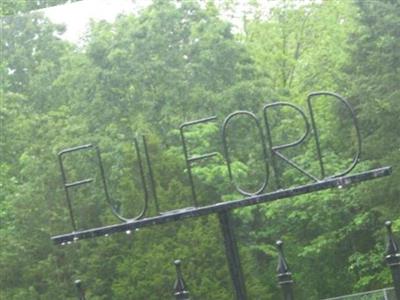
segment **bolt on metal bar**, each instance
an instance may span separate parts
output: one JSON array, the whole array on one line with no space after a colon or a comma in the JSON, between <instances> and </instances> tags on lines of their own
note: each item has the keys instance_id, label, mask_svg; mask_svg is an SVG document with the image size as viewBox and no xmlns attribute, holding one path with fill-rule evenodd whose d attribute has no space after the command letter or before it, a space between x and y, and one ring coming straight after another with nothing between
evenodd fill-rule
<instances>
[{"instance_id":1,"label":"bolt on metal bar","mask_svg":"<svg viewBox=\"0 0 400 300\"><path fill-rule=\"evenodd\" d=\"M393 282L394 287L397 300L400 300L400 249L394 237L392 230L392 224L389 220L385 224L387 231L387 235L386 260L387 264L391 271Z\"/></svg>"},{"instance_id":2,"label":"bolt on metal bar","mask_svg":"<svg viewBox=\"0 0 400 300\"><path fill-rule=\"evenodd\" d=\"M73 232L68 234L56 235L51 238L55 244L64 244L77 238L84 239L113 234L119 232L124 232L138 228L160 224L171 222L193 217L198 217L258 204L270 202L322 190L341 187L390 175L392 170L391 167L384 167L352 175L348 175L344 177L327 179L323 181L291 188L253 196L238 200L228 201L196 208L187 208L176 210L170 213L168 212L158 216L145 218L112 225Z\"/></svg>"}]
</instances>

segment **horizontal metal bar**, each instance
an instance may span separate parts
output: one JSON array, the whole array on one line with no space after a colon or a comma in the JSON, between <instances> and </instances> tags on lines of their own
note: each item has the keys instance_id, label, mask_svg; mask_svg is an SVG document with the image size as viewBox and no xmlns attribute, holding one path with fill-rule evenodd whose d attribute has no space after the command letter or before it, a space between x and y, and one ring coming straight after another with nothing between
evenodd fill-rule
<instances>
[{"instance_id":1,"label":"horizontal metal bar","mask_svg":"<svg viewBox=\"0 0 400 300\"><path fill-rule=\"evenodd\" d=\"M91 178L87 179L85 179L83 180L77 181L70 183L65 184L65 187L68 188L84 184L93 182L93 179Z\"/></svg>"},{"instance_id":2,"label":"horizontal metal bar","mask_svg":"<svg viewBox=\"0 0 400 300\"><path fill-rule=\"evenodd\" d=\"M212 117L207 117L205 118L192 121L186 122L180 125L181 130L182 128L190 126L201 123L205 123L209 121L215 120L218 118L215 116L210 116Z\"/></svg>"},{"instance_id":3,"label":"horizontal metal bar","mask_svg":"<svg viewBox=\"0 0 400 300\"><path fill-rule=\"evenodd\" d=\"M192 162L200 160L207 158L212 157L218 154L217 152L211 152L213 153L203 154L205 155L194 156L190 158L188 158L188 162Z\"/></svg>"},{"instance_id":4,"label":"horizontal metal bar","mask_svg":"<svg viewBox=\"0 0 400 300\"><path fill-rule=\"evenodd\" d=\"M65 244L80 239L84 239L113 234L119 232L124 232L133 230L137 228L166 223L193 217L198 217L230 210L238 208L264 203L295 196L337 187L341 187L390 175L392 170L391 167L384 167L352 175L336 178L332 178L322 181L310 184L292 188L280 190L260 195L253 196L243 199L224 202L206 206L194 208L184 208L180 210L176 210L170 213L167 212L162 215L129 221L125 223L116 224L102 227L89 229L51 237L55 244Z\"/></svg>"},{"instance_id":5,"label":"horizontal metal bar","mask_svg":"<svg viewBox=\"0 0 400 300\"><path fill-rule=\"evenodd\" d=\"M72 152L81 150L86 149L93 147L93 145L91 144L85 144L87 145L83 145L75 147L65 149L59 152L58 155L63 155L63 154Z\"/></svg>"}]
</instances>

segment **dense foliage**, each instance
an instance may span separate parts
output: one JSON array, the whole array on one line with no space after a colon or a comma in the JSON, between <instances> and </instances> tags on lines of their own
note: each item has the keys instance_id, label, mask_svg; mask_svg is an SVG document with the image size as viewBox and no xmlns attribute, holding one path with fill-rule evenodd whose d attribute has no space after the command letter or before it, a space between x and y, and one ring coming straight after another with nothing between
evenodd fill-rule
<instances>
[{"instance_id":1,"label":"dense foliage","mask_svg":"<svg viewBox=\"0 0 400 300\"><path fill-rule=\"evenodd\" d=\"M252 17L245 18L243 31L233 33L231 24L221 19L218 4L156 0L138 15L119 16L114 23L94 22L82 48L59 39L64 27L52 23L40 13L20 14L1 18L0 191L0 287L2 299L76 299L73 280L80 278L87 288L87 299L170 299L175 276L172 260L182 258L185 278L193 299L233 299L233 294L218 219L213 216L142 229L128 235L122 234L60 246L51 245L50 236L71 231L56 155L63 148L89 143L100 145L110 190L125 215L134 216L140 210L143 197L133 139L139 134L146 135L153 166L160 209L164 211L191 206L191 194L178 128L182 122L216 115L217 120L187 131L191 156L216 151L218 155L193 167L198 202L202 205L240 198L230 182L221 147L220 127L226 115L237 110L250 110L261 119L263 105L279 100L305 107L307 94L317 90L334 91L347 97L354 107L362 129L363 146L362 159L355 172L391 164L394 169L392 176L342 189L320 192L235 211L234 218L249 299L280 299L275 276L277 256L273 242L282 238L295 279L297 299L318 299L390 286L390 275L384 263L384 220L392 219L395 231L400 231L400 164L400 2L396 0L368 1L325 1L300 5L286 0L275 6L266 18L255 2ZM70 182L95 175L95 183L77 188L72 197L78 228L116 223L102 193L92 152L65 159ZM354 151L355 139L347 111L334 103L322 102L317 107L326 169L332 174L346 167ZM260 160L261 148L252 122L238 120L229 132L235 178L251 191L259 187L263 175ZM275 143L291 142L302 133L302 119L283 109L270 115ZM313 139L300 147L284 150L285 154L309 171L319 171ZM279 174L272 173L268 190L276 189L274 178L280 176L286 188L310 181L288 165L279 164ZM14 7L7 2L2 7L3 16L41 6L41 1L20 3ZM154 198L150 192L149 216L156 214Z\"/></svg>"}]
</instances>

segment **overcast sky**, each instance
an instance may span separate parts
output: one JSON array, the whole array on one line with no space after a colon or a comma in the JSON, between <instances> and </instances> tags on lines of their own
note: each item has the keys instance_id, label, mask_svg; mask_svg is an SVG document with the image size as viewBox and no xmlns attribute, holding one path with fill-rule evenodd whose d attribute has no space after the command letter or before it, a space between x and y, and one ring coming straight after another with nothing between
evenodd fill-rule
<instances>
[{"instance_id":1,"label":"overcast sky","mask_svg":"<svg viewBox=\"0 0 400 300\"><path fill-rule=\"evenodd\" d=\"M95 21L105 20L111 22L119 15L135 12L136 13L151 4L151 0L84 0L76 2L69 3L48 8L42 10L51 21L55 23L66 24L66 31L62 37L74 43L79 43L79 41L84 35L88 28L89 22L91 19ZM237 9L232 13L230 15L222 13L222 17L232 22L235 26L240 28L243 14L249 9L248 0L235 0ZM261 1L263 10L267 13L271 7L280 2L276 0L266 0ZM224 0L218 0L216 1L222 3Z\"/></svg>"},{"instance_id":2,"label":"overcast sky","mask_svg":"<svg viewBox=\"0 0 400 300\"><path fill-rule=\"evenodd\" d=\"M69 3L48 8L42 10L45 14L52 22L65 24L67 29L63 37L64 38L72 42L77 43L87 30L88 29L89 21L92 19L96 21L104 20L112 22L119 14L137 12L150 4L152 0L83 0L77 2Z\"/></svg>"}]
</instances>

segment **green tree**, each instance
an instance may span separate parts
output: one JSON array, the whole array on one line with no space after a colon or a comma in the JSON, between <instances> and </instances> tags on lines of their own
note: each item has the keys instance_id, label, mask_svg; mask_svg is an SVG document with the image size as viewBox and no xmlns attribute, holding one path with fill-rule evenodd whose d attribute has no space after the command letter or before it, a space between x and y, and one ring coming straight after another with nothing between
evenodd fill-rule
<instances>
[{"instance_id":1,"label":"green tree","mask_svg":"<svg viewBox=\"0 0 400 300\"><path fill-rule=\"evenodd\" d=\"M400 17L399 13L400 5L399 1L355 1L358 9L357 19L360 25L357 31L351 36L350 40L353 45L351 60L346 68L351 84L352 102L358 112L364 141L364 158L371 166L393 165L393 174L387 179L378 184L371 184L367 186L361 196L363 200L363 212L366 218L365 223L370 224L370 232L369 247L359 249L352 257L352 267L358 271L357 287L373 289L390 282L387 270L382 263L382 247L373 247L372 245L380 245L383 233L382 225L385 220L392 219L399 229L399 204L398 200L400 193L398 182L400 176L398 170L400 152L399 147L400 143L398 118L400 114L400 89L398 85L400 78L399 72L400 66Z\"/></svg>"}]
</instances>

